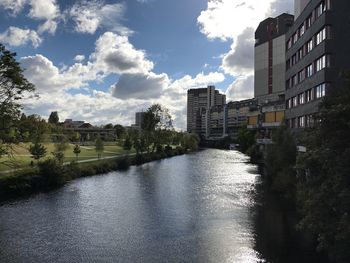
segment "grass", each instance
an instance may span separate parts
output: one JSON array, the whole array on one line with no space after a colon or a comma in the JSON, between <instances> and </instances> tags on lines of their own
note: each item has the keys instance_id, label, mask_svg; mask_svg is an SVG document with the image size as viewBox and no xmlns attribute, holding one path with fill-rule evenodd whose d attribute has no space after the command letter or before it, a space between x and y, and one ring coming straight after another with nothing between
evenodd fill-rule
<instances>
[{"instance_id":1,"label":"grass","mask_svg":"<svg viewBox=\"0 0 350 263\"><path fill-rule=\"evenodd\" d=\"M0 172L15 169L20 169L30 167L31 160L32 161L36 162L31 156L28 150L31 143L21 143L16 145L12 145L13 151L13 156L11 157L5 156L0 159ZM104 150L101 157L109 157L127 153L134 152L133 150L129 152L124 150L121 146L115 145L115 142L108 142L110 143L105 143ZM94 146L81 146L81 152L78 157L78 160L83 160L96 159L98 156ZM73 152L74 145L70 143L68 148L65 152L65 157L64 162L68 162L76 160L76 156ZM48 158L52 157L52 153L54 150L54 143L42 143L47 149L47 155L43 158Z\"/></svg>"}]
</instances>

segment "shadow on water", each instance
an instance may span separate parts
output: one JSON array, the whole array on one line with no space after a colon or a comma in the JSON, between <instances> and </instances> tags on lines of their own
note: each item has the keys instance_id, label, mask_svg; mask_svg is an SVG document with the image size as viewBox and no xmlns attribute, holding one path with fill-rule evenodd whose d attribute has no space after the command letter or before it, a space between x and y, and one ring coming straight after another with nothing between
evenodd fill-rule
<instances>
[{"instance_id":1,"label":"shadow on water","mask_svg":"<svg viewBox=\"0 0 350 263\"><path fill-rule=\"evenodd\" d=\"M296 212L292 205L288 204L277 195L267 190L260 178L256 184L254 193L255 205L253 208L255 237L255 250L259 252L266 261L266 262L277 263L281 262L286 263L309 263L313 262L322 263L329 263L326 255L316 252L316 245L314 242L312 237L298 231L295 227L297 223Z\"/></svg>"}]
</instances>

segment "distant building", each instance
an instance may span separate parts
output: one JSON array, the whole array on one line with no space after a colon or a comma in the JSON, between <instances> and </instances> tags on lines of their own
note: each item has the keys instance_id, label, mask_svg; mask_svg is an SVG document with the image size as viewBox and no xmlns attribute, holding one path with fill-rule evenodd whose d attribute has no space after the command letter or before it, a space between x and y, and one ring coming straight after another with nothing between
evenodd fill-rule
<instances>
[{"instance_id":1,"label":"distant building","mask_svg":"<svg viewBox=\"0 0 350 263\"><path fill-rule=\"evenodd\" d=\"M313 125L314 116L319 110L319 105L323 98L327 95L329 90L344 85L343 70L350 70L349 46L350 48L350 31L348 26L350 23L350 5L349 0L338 0L334 1L326 0L314 0L304 1L296 0L296 17L293 25L286 36L286 45L287 49L286 56L286 117L287 125L295 132L306 127Z\"/></svg>"},{"instance_id":2,"label":"distant building","mask_svg":"<svg viewBox=\"0 0 350 263\"><path fill-rule=\"evenodd\" d=\"M255 32L255 39L256 41L255 46L254 85L254 96L258 101L259 104L265 103L269 101L276 101L284 99L285 89L285 81L286 61L285 57L286 49L285 42L286 44L286 34L289 28L292 26L294 17L289 14L283 14L275 18L268 18L261 22Z\"/></svg>"},{"instance_id":3,"label":"distant building","mask_svg":"<svg viewBox=\"0 0 350 263\"><path fill-rule=\"evenodd\" d=\"M142 129L142 125L144 120L145 112L136 112L135 115L135 125L133 125L134 128L140 130Z\"/></svg>"},{"instance_id":4,"label":"distant building","mask_svg":"<svg viewBox=\"0 0 350 263\"><path fill-rule=\"evenodd\" d=\"M215 86L208 86L207 88L193 89L188 90L187 103L187 131L191 133L195 133L204 138L209 137L210 133L210 111L212 107L217 106L224 106L226 102L226 97L224 94L220 94L218 90L215 89Z\"/></svg>"}]
</instances>

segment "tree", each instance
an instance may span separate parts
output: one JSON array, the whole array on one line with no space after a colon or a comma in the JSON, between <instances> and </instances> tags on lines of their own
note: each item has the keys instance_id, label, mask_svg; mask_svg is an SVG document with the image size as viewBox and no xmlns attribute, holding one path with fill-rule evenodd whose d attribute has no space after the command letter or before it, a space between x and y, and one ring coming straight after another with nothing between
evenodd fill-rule
<instances>
[{"instance_id":1,"label":"tree","mask_svg":"<svg viewBox=\"0 0 350 263\"><path fill-rule=\"evenodd\" d=\"M117 137L117 139L120 139L124 138L125 134L126 136L126 129L121 125L118 124L114 126L114 129L116 133Z\"/></svg>"},{"instance_id":2,"label":"tree","mask_svg":"<svg viewBox=\"0 0 350 263\"><path fill-rule=\"evenodd\" d=\"M124 150L130 151L132 147L132 142L129 136L127 137L126 138L124 142L124 145L123 146Z\"/></svg>"},{"instance_id":3,"label":"tree","mask_svg":"<svg viewBox=\"0 0 350 263\"><path fill-rule=\"evenodd\" d=\"M113 129L113 125L114 124L110 123L106 125L105 124L104 129Z\"/></svg>"},{"instance_id":4,"label":"tree","mask_svg":"<svg viewBox=\"0 0 350 263\"><path fill-rule=\"evenodd\" d=\"M57 124L59 123L59 119L58 112L56 111L53 112L52 111L49 117L48 122L51 124Z\"/></svg>"},{"instance_id":5,"label":"tree","mask_svg":"<svg viewBox=\"0 0 350 263\"><path fill-rule=\"evenodd\" d=\"M347 83L342 86L333 87L327 91L328 93L324 100L321 104L319 114L315 116L315 127L308 130L305 137L304 145L306 145L307 151L298 158L297 165L299 171L298 190L298 202L301 212L302 219L300 225L303 230L309 231L317 237L319 249L327 251L333 261L338 262L350 262L350 174L350 82L349 73L347 73Z\"/></svg>"},{"instance_id":6,"label":"tree","mask_svg":"<svg viewBox=\"0 0 350 263\"><path fill-rule=\"evenodd\" d=\"M186 150L189 150L194 151L198 149L198 145L200 140L198 136L198 135L190 133L184 133L182 136L181 143L182 147Z\"/></svg>"},{"instance_id":7,"label":"tree","mask_svg":"<svg viewBox=\"0 0 350 263\"><path fill-rule=\"evenodd\" d=\"M37 141L34 144L30 145L29 151L34 159L38 161L39 161L39 159L45 156L47 151L46 147L41 144Z\"/></svg>"},{"instance_id":8,"label":"tree","mask_svg":"<svg viewBox=\"0 0 350 263\"><path fill-rule=\"evenodd\" d=\"M77 144L76 144L73 150L74 154L76 155L76 159L78 160L78 156L81 152L80 146Z\"/></svg>"},{"instance_id":9,"label":"tree","mask_svg":"<svg viewBox=\"0 0 350 263\"><path fill-rule=\"evenodd\" d=\"M0 43L0 138L3 144L12 143L14 138L9 136L9 131L16 126L16 122L19 118L20 108L20 104L17 102L22 99L31 92L34 91L34 87L23 75L23 71L18 63L15 58L16 54L9 51ZM2 149L7 149L7 145L2 145Z\"/></svg>"},{"instance_id":10,"label":"tree","mask_svg":"<svg viewBox=\"0 0 350 263\"><path fill-rule=\"evenodd\" d=\"M249 130L248 130L246 125L244 125L239 129L238 134L238 138L239 146L240 150L244 153L246 153L250 147L254 146L256 140L255 138L256 134L255 131Z\"/></svg>"},{"instance_id":11,"label":"tree","mask_svg":"<svg viewBox=\"0 0 350 263\"><path fill-rule=\"evenodd\" d=\"M68 142L65 136L61 136L58 141L58 142L55 143L54 148L54 152L52 152L52 153L57 161L58 161L58 163L62 164L64 159L64 153L68 148L69 147Z\"/></svg>"},{"instance_id":12,"label":"tree","mask_svg":"<svg viewBox=\"0 0 350 263\"><path fill-rule=\"evenodd\" d=\"M143 137L147 151L149 151L149 147L153 144L152 151L153 153L157 146L163 144L161 143L166 143L166 139L170 139L165 136L168 133L164 133L165 130L172 130L173 128L172 123L172 119L168 109L163 107L159 104L155 104L150 106L146 112L145 111L144 118L142 124L142 130L144 137Z\"/></svg>"},{"instance_id":13,"label":"tree","mask_svg":"<svg viewBox=\"0 0 350 263\"><path fill-rule=\"evenodd\" d=\"M99 137L101 136L98 136L95 142L95 150L98 154L98 159L102 158L101 157L101 155L104 150L104 144L101 138Z\"/></svg>"}]
</instances>

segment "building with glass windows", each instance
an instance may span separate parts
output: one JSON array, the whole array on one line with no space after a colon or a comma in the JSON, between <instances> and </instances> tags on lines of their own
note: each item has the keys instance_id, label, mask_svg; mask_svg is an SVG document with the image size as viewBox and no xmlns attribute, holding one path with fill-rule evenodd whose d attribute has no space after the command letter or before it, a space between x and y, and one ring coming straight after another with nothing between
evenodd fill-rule
<instances>
[{"instance_id":1,"label":"building with glass windows","mask_svg":"<svg viewBox=\"0 0 350 263\"><path fill-rule=\"evenodd\" d=\"M350 43L350 0L295 0L295 20L292 26L286 35L286 107L285 118L289 127L294 129L307 127L312 125L313 121L313 116L319 109L319 104L323 97L327 95L328 90L344 84L343 71L350 69L350 61L349 57Z\"/></svg>"}]
</instances>

